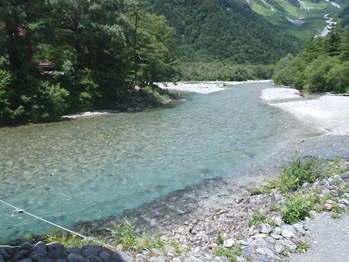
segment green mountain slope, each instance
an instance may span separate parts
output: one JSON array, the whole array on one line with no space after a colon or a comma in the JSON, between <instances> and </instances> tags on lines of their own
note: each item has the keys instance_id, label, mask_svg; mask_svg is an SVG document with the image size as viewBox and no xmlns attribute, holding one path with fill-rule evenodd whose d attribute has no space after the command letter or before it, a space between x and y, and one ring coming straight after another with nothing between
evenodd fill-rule
<instances>
[{"instance_id":1,"label":"green mountain slope","mask_svg":"<svg viewBox=\"0 0 349 262\"><path fill-rule=\"evenodd\" d=\"M280 30L293 35L300 39L305 40L309 36L320 34L323 29L327 24L326 22L329 17L337 17L345 8L349 6L349 0L343 0L299 0L246 0L251 7L252 10L261 15L270 22L277 26Z\"/></svg>"},{"instance_id":2,"label":"green mountain slope","mask_svg":"<svg viewBox=\"0 0 349 262\"><path fill-rule=\"evenodd\" d=\"M249 63L259 63L268 64L276 61L281 57L290 52L295 52L298 48L296 39L282 34L274 26L252 10L245 0L149 0L153 12L167 17L170 25L175 28L177 35L178 52L181 57L189 61L197 61L230 60L240 64Z\"/></svg>"}]
</instances>

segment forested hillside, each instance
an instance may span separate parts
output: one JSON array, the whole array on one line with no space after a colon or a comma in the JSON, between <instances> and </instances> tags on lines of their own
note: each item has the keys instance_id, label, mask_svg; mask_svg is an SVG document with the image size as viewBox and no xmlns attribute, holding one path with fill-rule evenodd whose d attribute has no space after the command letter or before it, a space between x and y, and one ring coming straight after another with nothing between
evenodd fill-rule
<instances>
[{"instance_id":1,"label":"forested hillside","mask_svg":"<svg viewBox=\"0 0 349 262\"><path fill-rule=\"evenodd\" d=\"M281 59L276 66L275 72L273 79L275 83L294 87L300 90L304 90L310 92L324 92L349 93L349 26L343 30L339 24L332 24L332 28L326 37L311 37L306 43L303 51L299 53L296 57L289 55Z\"/></svg>"},{"instance_id":2,"label":"forested hillside","mask_svg":"<svg viewBox=\"0 0 349 262\"><path fill-rule=\"evenodd\" d=\"M295 53L298 44L293 37L288 37L276 30L274 26L265 20L259 15L253 12L245 0L204 0L200 1L192 0L149 0L152 7L152 11L159 15L163 15L167 17L170 26L176 29L176 38L178 49L178 54L183 60L190 61L202 61L227 60L239 64L267 64L272 63L288 53Z\"/></svg>"},{"instance_id":3,"label":"forested hillside","mask_svg":"<svg viewBox=\"0 0 349 262\"><path fill-rule=\"evenodd\" d=\"M349 7L349 1L345 0L305 0L301 1L295 0L246 0L251 7L252 10L261 15L270 22L275 25L278 29L298 37L299 39L306 40L309 36L321 34L323 29L328 25L329 19L335 19L339 16L342 24L347 24L349 20L349 17L344 15L349 11L343 11Z\"/></svg>"}]
</instances>

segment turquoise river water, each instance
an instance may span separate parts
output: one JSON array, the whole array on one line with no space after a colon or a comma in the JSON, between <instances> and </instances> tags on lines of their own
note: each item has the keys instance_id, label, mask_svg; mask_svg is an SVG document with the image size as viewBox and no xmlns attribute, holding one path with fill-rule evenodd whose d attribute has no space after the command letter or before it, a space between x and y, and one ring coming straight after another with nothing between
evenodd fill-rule
<instances>
[{"instance_id":1,"label":"turquoise river water","mask_svg":"<svg viewBox=\"0 0 349 262\"><path fill-rule=\"evenodd\" d=\"M313 131L302 125L292 116L281 110L268 105L259 98L262 89L270 87L271 83L256 83L233 86L224 91L206 95L196 94L188 94L189 100L176 106L137 113L120 113L84 119L0 129L0 199L36 215L66 227L71 227L78 222L102 219L142 205L176 190L197 184L208 178L238 178L245 167L262 161L270 155L287 140L311 135ZM7 206L0 203L0 243L5 243L34 234L46 233L53 227L26 215L17 213Z\"/></svg>"}]
</instances>

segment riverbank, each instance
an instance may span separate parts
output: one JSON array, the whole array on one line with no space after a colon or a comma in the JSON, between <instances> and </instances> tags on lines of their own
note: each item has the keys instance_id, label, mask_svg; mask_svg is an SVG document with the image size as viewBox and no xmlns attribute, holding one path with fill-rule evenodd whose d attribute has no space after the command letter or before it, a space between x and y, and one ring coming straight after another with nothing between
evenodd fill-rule
<instances>
[{"instance_id":1,"label":"riverbank","mask_svg":"<svg viewBox=\"0 0 349 262\"><path fill-rule=\"evenodd\" d=\"M208 94L225 90L227 86L232 86L247 83L256 83L271 82L271 80L250 80L246 81L213 81L191 82L178 82L174 83L170 82L166 82L156 83L161 89L166 89L170 91L187 92L199 93L204 94Z\"/></svg>"},{"instance_id":2,"label":"riverbank","mask_svg":"<svg viewBox=\"0 0 349 262\"><path fill-rule=\"evenodd\" d=\"M298 95L296 89L294 97L292 94L292 89L278 88L273 89L267 89L263 91L261 98L267 101L269 105L275 106L287 111L292 114L297 118L307 124L315 127L324 134L339 135L349 135L349 125L348 121L349 117L349 97L340 95L335 95L329 94L321 96L318 98L309 100L305 98L301 100L288 102L282 101L290 98L294 98Z\"/></svg>"},{"instance_id":3,"label":"riverbank","mask_svg":"<svg viewBox=\"0 0 349 262\"><path fill-rule=\"evenodd\" d=\"M276 155L269 158L265 166L250 167L246 172L246 176L239 180L230 181L221 179L211 179L205 180L199 185L174 192L167 196L151 203L137 213L127 213L130 219L139 228L151 226L160 228L163 240L168 244L165 251L157 250L146 251L140 254L127 252L119 247L120 252L126 261L227 261L227 259L217 257L215 252L223 238L229 241L225 244L240 243L249 253L252 261L261 261L261 259L270 259L266 261L279 261L283 259L288 249L281 248L276 250L276 238L284 240L282 246L294 247L299 239L294 237L290 234L283 236L281 230L291 231L295 230L296 235L306 231L306 226L288 228L284 223L279 226L281 234L272 233L277 236L268 238L272 234L260 232L268 230L268 227L261 229L256 227L250 232L250 227L247 227L248 217L252 216L255 210L266 210L272 199L278 198L277 192L265 195L251 196L249 189L264 184L264 178L270 179L279 175L280 167L280 160L288 161L297 152L304 156L323 154L321 158L329 159L338 155L342 157L349 156L349 146L348 135L331 135L330 129L326 135L304 138L290 142ZM287 98L281 96L277 99L271 99L266 103L275 104L280 103L280 99L286 99L281 103L293 103L295 98L301 102L311 102L312 100L303 101L303 97L296 96ZM104 231L109 226L96 224L92 233L99 235L107 234L110 239L110 230ZM191 252L178 253L174 247L171 248L171 242L177 243L182 251L190 247ZM325 181L320 190L333 190L333 185ZM247 242L243 242L242 234L247 234ZM271 89L278 93L285 89ZM246 248L253 242L253 247ZM223 237L218 240L219 234ZM243 261L244 257L239 257Z\"/></svg>"}]
</instances>

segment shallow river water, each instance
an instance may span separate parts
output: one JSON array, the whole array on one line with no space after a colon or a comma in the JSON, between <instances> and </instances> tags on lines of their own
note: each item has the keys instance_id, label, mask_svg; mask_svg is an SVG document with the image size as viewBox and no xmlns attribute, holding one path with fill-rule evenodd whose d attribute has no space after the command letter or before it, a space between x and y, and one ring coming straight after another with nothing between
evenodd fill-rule
<instances>
[{"instance_id":1,"label":"shallow river water","mask_svg":"<svg viewBox=\"0 0 349 262\"><path fill-rule=\"evenodd\" d=\"M239 178L244 168L262 162L271 155L288 140L315 135L314 131L298 122L295 118L279 109L269 106L260 99L261 90L270 87L271 83L255 83L233 86L224 91L206 95L196 94L188 94L189 100L176 106L137 113L122 113L77 120L0 129L0 199L36 215L63 226L69 227L78 222L98 220L113 215L117 215L128 209L136 208L176 190L197 184L208 178ZM0 244L35 234L47 233L52 227L33 218L15 212L7 206L0 203Z\"/></svg>"}]
</instances>

